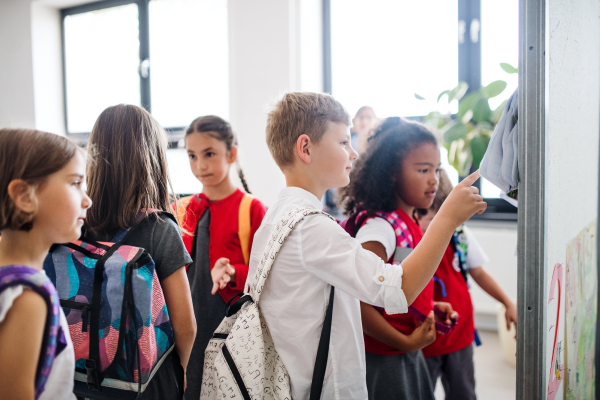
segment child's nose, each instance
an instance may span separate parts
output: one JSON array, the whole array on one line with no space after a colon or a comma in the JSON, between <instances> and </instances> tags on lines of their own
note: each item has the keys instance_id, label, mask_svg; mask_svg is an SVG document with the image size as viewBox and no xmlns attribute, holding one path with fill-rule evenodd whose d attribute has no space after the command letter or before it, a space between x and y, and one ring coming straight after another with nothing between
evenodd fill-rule
<instances>
[{"instance_id":1,"label":"child's nose","mask_svg":"<svg viewBox=\"0 0 600 400\"><path fill-rule=\"evenodd\" d=\"M85 193L84 194L84 199L83 197L82 207L85 209L89 209L93 203L90 197Z\"/></svg>"}]
</instances>

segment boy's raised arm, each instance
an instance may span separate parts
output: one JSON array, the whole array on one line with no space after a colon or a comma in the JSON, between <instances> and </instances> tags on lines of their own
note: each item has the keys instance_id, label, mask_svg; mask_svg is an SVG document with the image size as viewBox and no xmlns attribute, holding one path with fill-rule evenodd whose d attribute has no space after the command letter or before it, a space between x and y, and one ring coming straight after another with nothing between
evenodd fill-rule
<instances>
[{"instance_id":1,"label":"boy's raised arm","mask_svg":"<svg viewBox=\"0 0 600 400\"><path fill-rule=\"evenodd\" d=\"M429 282L436 270L450 241L455 229L476 213L480 214L485 211L487 205L479 194L479 190L471 185L480 177L477 170L457 185L452 191L429 226L423 238L410 255L401 263L404 270L402 288L409 305L413 301Z\"/></svg>"}]
</instances>

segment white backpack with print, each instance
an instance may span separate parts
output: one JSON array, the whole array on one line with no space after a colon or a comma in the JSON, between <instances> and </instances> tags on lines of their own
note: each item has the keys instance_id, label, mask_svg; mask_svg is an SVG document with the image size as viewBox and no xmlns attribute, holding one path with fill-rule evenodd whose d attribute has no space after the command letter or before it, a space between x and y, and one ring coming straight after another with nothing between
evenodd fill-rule
<instances>
[{"instance_id":1,"label":"white backpack with print","mask_svg":"<svg viewBox=\"0 0 600 400\"><path fill-rule=\"evenodd\" d=\"M265 399L292 399L289 375L275 348L271 335L259 307L260 296L271 268L284 241L298 223L307 215L322 214L332 219L329 215L312 207L298 207L290 211L280 220L271 234L260 262L252 285L247 285L242 297L234 303L230 304L235 298L227 304L226 316L215 332L206 349L200 399L232 399L236 400ZM316 359L312 382L310 400L320 399L329 348L334 291L332 287Z\"/></svg>"}]
</instances>

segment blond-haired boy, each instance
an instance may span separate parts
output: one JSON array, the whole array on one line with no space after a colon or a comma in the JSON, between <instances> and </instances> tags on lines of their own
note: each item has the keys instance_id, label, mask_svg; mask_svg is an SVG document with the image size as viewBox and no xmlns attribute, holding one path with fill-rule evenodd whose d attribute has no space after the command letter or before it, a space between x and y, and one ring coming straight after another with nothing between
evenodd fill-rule
<instances>
[{"instance_id":1,"label":"blond-haired boy","mask_svg":"<svg viewBox=\"0 0 600 400\"><path fill-rule=\"evenodd\" d=\"M331 286L336 286L329 354L322 394L323 399L367 399L365 376L365 354L359 301L385 308L387 313L403 313L432 277L455 229L476 212L483 212L486 206L476 188L470 186L479 175L473 174L455 188L432 223L431 227L413 253L399 265L386 264L372 252L365 250L335 222L321 215L309 216L299 223L286 240L277 256L261 296L260 307L279 354L289 373L293 399L308 399L316 354ZM282 216L294 207L307 206L321 209L321 199L326 189L347 186L352 163L358 156L350 144L350 119L344 107L330 95L316 93L286 93L269 114L266 135L267 143L273 157L285 176L287 187L282 190L276 203L271 206L254 238L250 262L249 281L250 286L271 232ZM434 329L433 318L431 314L426 321Z\"/></svg>"}]
</instances>

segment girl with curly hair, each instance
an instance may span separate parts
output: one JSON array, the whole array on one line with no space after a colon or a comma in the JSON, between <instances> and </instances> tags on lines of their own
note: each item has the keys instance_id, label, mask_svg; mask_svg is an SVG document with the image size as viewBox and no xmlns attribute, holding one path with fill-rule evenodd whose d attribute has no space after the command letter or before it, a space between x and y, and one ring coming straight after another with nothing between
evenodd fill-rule
<instances>
[{"instance_id":1,"label":"girl with curly hair","mask_svg":"<svg viewBox=\"0 0 600 400\"><path fill-rule=\"evenodd\" d=\"M350 175L350 184L342 190L342 201L350 222L358 228L356 237L365 249L372 251L386 262L400 263L421 240L423 233L415 216L416 209L430 208L439 185L440 153L435 136L421 124L407 121L397 117L386 119L370 139L368 147L357 162ZM437 315L444 315L440 322L448 324L457 316L448 303L434 302L433 295L434 285L433 278L411 305L427 317L422 323L410 313L390 315L383 310L361 302L362 323L365 337L367 386L369 399L435 399L427 368L421 349L436 340L434 308L438 309Z\"/></svg>"}]
</instances>

